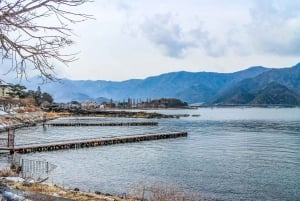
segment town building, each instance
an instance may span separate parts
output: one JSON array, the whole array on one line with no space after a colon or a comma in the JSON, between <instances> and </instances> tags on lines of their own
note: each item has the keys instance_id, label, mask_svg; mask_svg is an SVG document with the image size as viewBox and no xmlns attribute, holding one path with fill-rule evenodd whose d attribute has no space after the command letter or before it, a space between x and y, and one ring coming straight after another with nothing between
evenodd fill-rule
<instances>
[{"instance_id":1,"label":"town building","mask_svg":"<svg viewBox=\"0 0 300 201\"><path fill-rule=\"evenodd\" d=\"M11 85L0 79L0 96L3 97L8 97L10 92L11 92Z\"/></svg>"}]
</instances>

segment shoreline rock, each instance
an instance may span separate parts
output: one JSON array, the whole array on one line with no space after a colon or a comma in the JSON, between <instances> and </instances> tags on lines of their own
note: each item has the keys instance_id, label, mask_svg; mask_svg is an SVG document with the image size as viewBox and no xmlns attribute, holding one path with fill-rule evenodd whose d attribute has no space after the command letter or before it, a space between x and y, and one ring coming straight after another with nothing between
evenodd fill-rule
<instances>
[{"instance_id":1,"label":"shoreline rock","mask_svg":"<svg viewBox=\"0 0 300 201\"><path fill-rule=\"evenodd\" d=\"M88 201L92 200L97 201L133 201L137 199L123 198L114 195L104 194L98 191L93 192L84 192L77 188L73 189L69 189L61 187L56 185L48 184L34 183L29 185L22 182L22 178L16 177L15 179L2 177L0 179L1 183L0 192L3 196L9 195L7 196L18 198L25 198L28 200L35 200L36 198L40 198L37 200L50 200L65 201L69 200L82 201Z\"/></svg>"},{"instance_id":2,"label":"shoreline rock","mask_svg":"<svg viewBox=\"0 0 300 201\"><path fill-rule=\"evenodd\" d=\"M188 117L190 114L173 114L171 115L154 112L134 111L112 110L91 111L85 110L62 110L64 111L48 112L28 112L4 115L0 117L0 132L6 132L10 128L18 129L18 128L35 126L44 122L58 118L63 117L70 116L79 117L77 116L96 117L114 117L118 118L122 117L127 118L135 118L156 119L173 118Z\"/></svg>"},{"instance_id":3,"label":"shoreline rock","mask_svg":"<svg viewBox=\"0 0 300 201\"><path fill-rule=\"evenodd\" d=\"M24 127L28 127L35 126L40 123L46 122L46 121L55 119L60 117L59 115L55 113L40 112L36 112L28 113L30 112L26 112L24 113L19 113L12 115L5 115L1 117L0 118L0 132L5 132L9 130L11 128L16 129Z\"/></svg>"},{"instance_id":4,"label":"shoreline rock","mask_svg":"<svg viewBox=\"0 0 300 201\"><path fill-rule=\"evenodd\" d=\"M107 117L116 117L135 118L146 118L150 119L155 118L176 118L179 116L177 115L171 115L163 114L155 112L151 112L135 111L115 110L88 110L76 109L78 110L73 110L61 111L63 112L67 112L71 114L71 116L88 116Z\"/></svg>"}]
</instances>

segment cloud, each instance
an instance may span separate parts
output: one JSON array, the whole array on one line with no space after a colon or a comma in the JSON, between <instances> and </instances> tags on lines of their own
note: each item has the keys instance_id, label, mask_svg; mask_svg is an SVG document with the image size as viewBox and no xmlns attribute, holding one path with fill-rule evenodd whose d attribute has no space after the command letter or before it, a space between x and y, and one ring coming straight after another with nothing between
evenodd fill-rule
<instances>
[{"instance_id":1,"label":"cloud","mask_svg":"<svg viewBox=\"0 0 300 201\"><path fill-rule=\"evenodd\" d=\"M199 27L190 31L191 34L194 38L195 43L196 43L198 48L202 49L208 56L214 57L218 57L223 56L226 54L226 50L225 46L221 44L221 43L216 37L212 37L210 33L209 32L205 30L199 25Z\"/></svg>"},{"instance_id":2,"label":"cloud","mask_svg":"<svg viewBox=\"0 0 300 201\"><path fill-rule=\"evenodd\" d=\"M157 14L152 17L145 20L141 26L141 30L148 40L161 47L163 47L167 56L175 58L180 58L184 57L186 50L190 48L195 47L195 45L192 41L188 41L185 37L185 32L184 34L180 25L174 22L171 14Z\"/></svg>"},{"instance_id":3,"label":"cloud","mask_svg":"<svg viewBox=\"0 0 300 201\"><path fill-rule=\"evenodd\" d=\"M269 1L256 1L255 6L250 10L251 22L242 28L241 33L246 34L246 36L239 36L240 44L246 43L240 41L242 39L246 39L249 46L248 48L252 48L255 53L261 53L282 56L300 56L300 16L298 11L300 10L300 2L296 1L270 0Z\"/></svg>"},{"instance_id":4,"label":"cloud","mask_svg":"<svg viewBox=\"0 0 300 201\"><path fill-rule=\"evenodd\" d=\"M276 66L289 66L299 61L300 47L300 1L274 0L246 0L242 1L238 0L225 1L215 0L180 0L176 1L170 0L154 0L150 1L142 0L132 0L128 1L118 0L106 0L102 1L95 1L84 8L81 12L95 15L96 20L88 21L76 25L74 31L79 37L75 39L77 43L71 47L75 52L80 51L80 59L71 64L66 71L73 78L104 79L123 80L129 78L140 78L176 70L203 71L220 71L220 65L229 73L242 67L255 65ZM59 75L64 73L59 70Z\"/></svg>"},{"instance_id":5,"label":"cloud","mask_svg":"<svg viewBox=\"0 0 300 201\"><path fill-rule=\"evenodd\" d=\"M181 24L176 23L176 16L169 14L157 14L150 18L146 18L146 19L141 25L141 29L144 36L150 41L156 45L163 48L167 56L175 58L183 58L186 56L186 52L190 49L199 49L203 51L206 55L213 57L219 57L225 54L226 49L217 38L212 36L207 30L204 30L201 23L198 23L198 26L191 29L184 30Z\"/></svg>"}]
</instances>

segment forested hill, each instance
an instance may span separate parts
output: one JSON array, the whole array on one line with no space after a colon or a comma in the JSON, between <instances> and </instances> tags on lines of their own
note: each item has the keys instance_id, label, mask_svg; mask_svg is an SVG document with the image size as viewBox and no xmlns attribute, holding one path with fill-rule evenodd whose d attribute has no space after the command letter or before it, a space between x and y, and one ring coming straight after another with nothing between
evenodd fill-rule
<instances>
[{"instance_id":1,"label":"forested hill","mask_svg":"<svg viewBox=\"0 0 300 201\"><path fill-rule=\"evenodd\" d=\"M210 103L217 104L273 104L300 105L300 63L295 66L290 68L274 69L269 70L257 76L243 80L237 83L221 93L217 94Z\"/></svg>"},{"instance_id":2,"label":"forested hill","mask_svg":"<svg viewBox=\"0 0 300 201\"><path fill-rule=\"evenodd\" d=\"M253 67L240 71L232 73L193 72L173 72L151 77L144 79L133 79L120 82L97 80L98 81L84 80L75 80L63 79L59 82L54 82L41 85L42 90L47 92L53 95L56 102L68 102L72 100L82 101L91 100L101 101L106 99L121 100L129 98L145 99L149 98L153 99L158 98L177 98L189 103L237 104L262 104L266 103L291 104L299 104L300 84L300 64L290 68L274 69L263 67ZM36 88L39 81L34 79L24 84L29 88ZM276 97L272 98L266 98L272 95ZM283 96L278 100L279 95Z\"/></svg>"}]
</instances>

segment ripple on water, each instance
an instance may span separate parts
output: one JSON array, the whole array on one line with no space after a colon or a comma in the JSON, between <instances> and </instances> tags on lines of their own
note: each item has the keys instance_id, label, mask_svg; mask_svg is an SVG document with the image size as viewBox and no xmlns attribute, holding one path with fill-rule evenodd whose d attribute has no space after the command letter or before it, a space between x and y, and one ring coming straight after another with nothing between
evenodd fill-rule
<instances>
[{"instance_id":1,"label":"ripple on water","mask_svg":"<svg viewBox=\"0 0 300 201\"><path fill-rule=\"evenodd\" d=\"M118 194L127 191L128 187L141 183L165 183L172 184L187 191L204 195L223 200L296 200L300 198L300 118L300 110L254 109L229 109L208 109L202 110L193 111L193 113L201 113L200 117L196 118L192 117L177 119L158 119L159 125L150 127L87 127L81 128L69 127L65 128L49 127L44 132L42 127L28 128L17 131L17 144L25 143L101 137L184 130L190 135L186 138L182 138L135 143L66 151L36 153L23 156L30 158L43 158L58 166L52 174L50 181L66 186L77 187L86 190L98 190L98 191ZM102 118L88 119L84 118L79 121L128 121L123 119L108 119ZM73 122L80 119L68 119Z\"/></svg>"}]
</instances>

